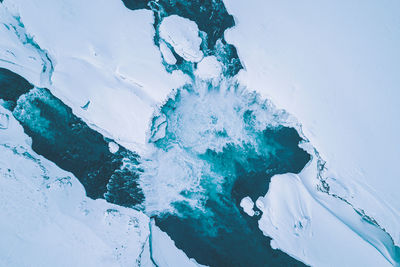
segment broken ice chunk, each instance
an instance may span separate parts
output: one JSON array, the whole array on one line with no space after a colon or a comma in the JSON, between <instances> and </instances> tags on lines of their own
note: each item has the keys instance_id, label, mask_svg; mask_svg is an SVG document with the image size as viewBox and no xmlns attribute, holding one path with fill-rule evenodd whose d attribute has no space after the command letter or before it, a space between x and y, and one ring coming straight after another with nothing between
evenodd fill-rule
<instances>
[{"instance_id":1,"label":"broken ice chunk","mask_svg":"<svg viewBox=\"0 0 400 267\"><path fill-rule=\"evenodd\" d=\"M160 37L173 47L176 53L180 56L187 61L193 62L197 62L201 61L203 57L203 53L200 49L200 47L202 40L199 36L199 32L198 27L196 23L188 19L176 15L172 15L163 19L159 28Z\"/></svg>"},{"instance_id":2,"label":"broken ice chunk","mask_svg":"<svg viewBox=\"0 0 400 267\"><path fill-rule=\"evenodd\" d=\"M251 198L247 196L241 200L240 205L243 209L249 216L253 216L255 215L255 211L253 210L254 204L254 203Z\"/></svg>"},{"instance_id":3,"label":"broken ice chunk","mask_svg":"<svg viewBox=\"0 0 400 267\"><path fill-rule=\"evenodd\" d=\"M164 60L167 64L172 65L176 64L177 61L175 57L169 48L165 43L166 42L160 42L160 51Z\"/></svg>"},{"instance_id":4,"label":"broken ice chunk","mask_svg":"<svg viewBox=\"0 0 400 267\"><path fill-rule=\"evenodd\" d=\"M109 142L108 147L109 147L109 151L114 154L117 152L118 152L119 148L119 145L114 142Z\"/></svg>"}]
</instances>

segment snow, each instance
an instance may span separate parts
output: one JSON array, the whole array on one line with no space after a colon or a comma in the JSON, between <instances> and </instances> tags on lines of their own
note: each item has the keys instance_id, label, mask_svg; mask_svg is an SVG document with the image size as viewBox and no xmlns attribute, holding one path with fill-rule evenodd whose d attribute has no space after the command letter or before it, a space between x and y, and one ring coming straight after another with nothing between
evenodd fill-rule
<instances>
[{"instance_id":1,"label":"snow","mask_svg":"<svg viewBox=\"0 0 400 267\"><path fill-rule=\"evenodd\" d=\"M176 64L177 61L175 57L169 48L166 44L167 43L163 42L164 41L160 42L160 51L164 60L167 64L173 65Z\"/></svg>"},{"instance_id":2,"label":"snow","mask_svg":"<svg viewBox=\"0 0 400 267\"><path fill-rule=\"evenodd\" d=\"M245 213L246 212L249 216L254 216L255 212L253 209L254 207L254 203L251 199L251 198L247 196L240 201L240 205L243 209Z\"/></svg>"},{"instance_id":3,"label":"snow","mask_svg":"<svg viewBox=\"0 0 400 267\"><path fill-rule=\"evenodd\" d=\"M197 68L195 72L196 75L202 79L214 79L220 77L222 70L222 66L215 56L208 56L202 59L202 61L198 63Z\"/></svg>"},{"instance_id":4,"label":"snow","mask_svg":"<svg viewBox=\"0 0 400 267\"><path fill-rule=\"evenodd\" d=\"M159 27L160 37L173 47L176 53L186 60L192 62L199 62L203 58L203 54L200 47L202 40L199 36L199 32L198 27L196 23L188 19L181 17L177 15L171 15L163 19Z\"/></svg>"},{"instance_id":5,"label":"snow","mask_svg":"<svg viewBox=\"0 0 400 267\"><path fill-rule=\"evenodd\" d=\"M47 59L44 58L44 53L35 49L30 43L27 43L26 33L25 29L21 26L17 20L5 7L6 6L0 4L0 67L6 68L14 72L25 76L26 79L39 86L44 87L48 85L48 78L46 81L43 76L48 75L48 71L42 74L43 67L47 65Z\"/></svg>"},{"instance_id":6,"label":"snow","mask_svg":"<svg viewBox=\"0 0 400 267\"><path fill-rule=\"evenodd\" d=\"M132 11L126 8L120 0L95 0L83 1L50 0L28 1L24 0L6 1L2 3L14 14L19 14L27 32L42 49L48 52L54 64L54 71L51 77L51 85L48 86L52 93L73 109L74 113L85 120L90 126L127 147L138 151L143 148L147 135L149 123L156 106L166 100L171 90L184 84L188 78L180 71L175 71L170 74L164 68L159 50L153 43L154 32L153 23L154 19L151 10L140 10ZM36 85L39 79L29 72L34 63L26 62L31 54L38 53L31 47L21 46L10 32L2 28L1 39L13 40L13 47L19 48L17 58L8 57L13 63L23 66L17 72ZM89 100L90 104L86 110L82 108ZM0 55L7 52L2 50Z\"/></svg>"},{"instance_id":7,"label":"snow","mask_svg":"<svg viewBox=\"0 0 400 267\"><path fill-rule=\"evenodd\" d=\"M250 2L224 0L228 12L234 15L237 26L225 32L226 41L236 46L240 58L245 68L237 77L241 83L269 98L279 108L283 108L296 117L301 124L303 132L327 163L325 177L331 186L331 192L344 198L356 208L364 210L367 215L375 219L393 238L396 244L400 245L400 196L397 191L398 177L397 162L400 158L400 143L397 138L400 127L400 108L398 104L400 77L398 73L400 66L400 15L400 1L388 0L379 2L354 0L348 1L324 1L316 3L310 0L295 2L285 0L280 2L255 0ZM342 211L346 209L334 201L324 200L324 206L332 211L343 220L352 220L352 214ZM363 229L355 228L355 232L363 232ZM368 236L367 240L373 240L374 236Z\"/></svg>"}]
</instances>

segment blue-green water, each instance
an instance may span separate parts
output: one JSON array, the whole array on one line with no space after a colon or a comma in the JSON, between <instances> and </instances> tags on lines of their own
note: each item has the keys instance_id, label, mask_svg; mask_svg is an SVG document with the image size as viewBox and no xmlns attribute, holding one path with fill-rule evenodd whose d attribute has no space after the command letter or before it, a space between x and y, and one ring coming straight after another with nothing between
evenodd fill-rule
<instances>
[{"instance_id":1,"label":"blue-green water","mask_svg":"<svg viewBox=\"0 0 400 267\"><path fill-rule=\"evenodd\" d=\"M250 217L242 211L239 205L241 199L249 195L254 201L268 191L270 179L273 175L290 172L299 173L310 159L310 155L297 146L302 140L294 128L286 127L281 124L286 115L261 99L258 95L233 85L214 86L207 83L199 83L179 89L175 96L162 107L161 112L153 121L154 136L159 136L153 140L156 151L151 159L143 163L144 172L140 179L145 196L146 213L155 217L156 224L174 240L176 245L190 257L195 258L199 263L212 266L302 266L304 265L280 251L272 249L269 244L270 239L264 236L258 227L259 216ZM161 135L154 134L163 129L162 124L166 124L165 134Z\"/></svg>"},{"instance_id":2,"label":"blue-green water","mask_svg":"<svg viewBox=\"0 0 400 267\"><path fill-rule=\"evenodd\" d=\"M136 184L140 171L137 167L138 163L138 155L122 147L114 154L110 152L108 146L109 140L96 131L88 127L87 124L73 114L71 109L54 96L47 89L35 88L22 77L6 69L0 69L0 99L4 100L3 105L12 111L14 116L23 125L25 133L32 138L32 147L34 151L52 161L65 170L72 172L80 181L84 185L87 195L92 198L104 198L113 203L130 207L140 204L143 200L143 194Z\"/></svg>"},{"instance_id":3,"label":"blue-green water","mask_svg":"<svg viewBox=\"0 0 400 267\"><path fill-rule=\"evenodd\" d=\"M224 185L224 192L215 199L213 198L208 199L205 206L210 212L200 214L190 209L185 211L185 206L178 208L185 216L169 215L159 217L156 222L161 229L169 234L179 248L183 249L189 257L193 257L200 263L212 266L303 266L303 264L291 258L281 251L272 249L269 243L270 239L264 236L258 227L258 216L250 217L242 211L239 205L241 199L246 196L250 196L254 202L258 197L266 194L271 176L275 174L289 172L299 172L310 157L296 145L301 140L294 129L285 127L275 130L269 130L265 132L265 138L272 142L278 142L282 147L275 157L271 158L256 157L249 153L249 157L245 159L237 159L237 151L234 147L224 150L221 154L213 151L208 151L206 157L211 164L215 164L217 168L231 176L225 180L232 181ZM214 232L200 230L208 227L212 228Z\"/></svg>"},{"instance_id":4,"label":"blue-green water","mask_svg":"<svg viewBox=\"0 0 400 267\"><path fill-rule=\"evenodd\" d=\"M217 86L202 82L189 85L182 89L161 108L160 114L154 117L150 145L154 147L154 153L141 159L138 155L121 147L115 155L108 150L109 140L90 128L47 89L34 88L20 76L4 69L0 85L5 84L0 96L8 101L7 106L23 126L25 131L32 139L32 146L34 150L76 176L84 186L90 198L104 198L110 202L129 207L143 207L148 215L155 217L157 225L169 234L179 248L200 263L215 266L299 266L304 265L278 250L272 250L269 244L270 239L264 236L257 226L258 216L250 217L241 210L239 203L243 197L250 196L254 201L268 191L270 178L275 174L300 171L309 159L309 155L297 146L301 139L295 129L283 126L286 114L275 109L256 94L237 87L233 84ZM227 77L233 76L241 67L235 48L224 41L223 32L234 25L233 17L228 14L222 1L205 1L157 1L148 5L147 1L124 1L128 8L151 8L156 15L155 30L164 16L175 14L194 20L205 34L201 48L205 55L215 55L225 66L223 74ZM184 61L175 54L178 60L177 68L189 74L196 65ZM155 43L158 43L156 31Z\"/></svg>"},{"instance_id":5,"label":"blue-green water","mask_svg":"<svg viewBox=\"0 0 400 267\"><path fill-rule=\"evenodd\" d=\"M33 86L27 81L20 76L7 69L0 68L0 99L7 102L3 104L9 109L13 109L15 107L17 99L23 94L28 92Z\"/></svg>"},{"instance_id":6,"label":"blue-green water","mask_svg":"<svg viewBox=\"0 0 400 267\"><path fill-rule=\"evenodd\" d=\"M129 161L133 165L137 164L137 155L121 147L115 155L109 151L108 142L101 134L91 129L80 119L73 114L72 110L55 97L46 89L35 88L28 93L20 97L13 113L22 125L25 131L32 139L32 146L33 150L51 160L63 169L73 173L85 187L87 195L92 198L104 198L107 192L106 198L111 202L127 206L132 206L141 202L142 196L135 182L138 176L137 171L133 168L127 169L122 167L124 161ZM126 192L124 187L129 185L131 195L125 196Z\"/></svg>"}]
</instances>

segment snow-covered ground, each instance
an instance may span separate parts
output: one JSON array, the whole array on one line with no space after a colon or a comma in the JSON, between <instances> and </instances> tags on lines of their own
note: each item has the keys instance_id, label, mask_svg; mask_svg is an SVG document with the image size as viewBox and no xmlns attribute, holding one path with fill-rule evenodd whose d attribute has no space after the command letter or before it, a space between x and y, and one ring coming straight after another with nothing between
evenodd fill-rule
<instances>
[{"instance_id":1,"label":"snow-covered ground","mask_svg":"<svg viewBox=\"0 0 400 267\"><path fill-rule=\"evenodd\" d=\"M327 171L324 175L330 187L330 192L345 199L372 218L393 237L395 244L400 245L400 198L397 191L398 177L397 163L400 158L400 144L397 139L400 128L400 108L398 104L400 77L400 2L388 0L382 1L321 1L317 2L309 0L299 2L285 1L263 1L259 0L245 1L224 0L228 10L235 18L237 26L227 31L225 35L227 41L235 45L245 69L238 75L240 81L273 101L279 108L283 108L295 116L302 125L303 132L327 163Z\"/></svg>"}]
</instances>

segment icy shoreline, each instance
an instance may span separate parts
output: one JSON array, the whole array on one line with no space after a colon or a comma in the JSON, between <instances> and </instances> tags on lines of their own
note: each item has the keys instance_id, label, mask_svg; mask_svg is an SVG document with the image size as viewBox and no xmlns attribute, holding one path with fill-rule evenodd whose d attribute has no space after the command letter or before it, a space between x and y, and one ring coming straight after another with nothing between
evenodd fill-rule
<instances>
[{"instance_id":1,"label":"icy shoreline","mask_svg":"<svg viewBox=\"0 0 400 267\"><path fill-rule=\"evenodd\" d=\"M400 241L399 209L400 205L396 184L396 160L400 158L400 148L396 139L399 130L396 86L400 81L395 71L399 69L400 56L395 47L400 47L400 38L394 27L399 3L390 2L392 13L384 18L386 8L365 4L359 13L355 5L314 6L311 2L298 7L280 3L256 10L244 2L225 0L228 10L237 19L237 25L226 33L226 39L235 45L245 68L236 77L239 82L260 93L297 118L290 121L319 152L302 174L275 177L271 183L271 190L255 204L264 213L259 225L265 234L273 238L272 245L309 264L320 266L326 264L351 265L360 264L382 266L399 261L398 245ZM162 57L169 64L176 64L176 59L164 42L159 49L154 45L153 13L147 10L128 11L120 1L93 1L86 6L77 0L68 2L46 0L35 2L5 0L0 6L0 35L2 39L0 46L0 67L5 67L23 76L36 86L47 87L89 125L104 135L137 152L145 151L154 112L172 95L171 90L188 82L189 78L179 70L169 72L163 67ZM219 64L219 58L214 56L203 57L198 30L194 22L180 17L163 36L187 61L199 62L194 73L198 78L218 80L225 66ZM319 168L317 159L325 160L324 170ZM328 226L334 228L339 240L334 239ZM104 20L111 13L120 20ZM183 28L186 22L191 34L186 36ZM279 209L283 203L288 204L275 214L270 212ZM331 15L330 9L334 10L343 17ZM348 242L349 247L341 247L341 242ZM44 11L49 17L37 17ZM331 25L337 25L341 30L337 32ZM261 7L268 4L258 2L256 6ZM162 133L158 131L156 139L162 138ZM287 217L294 222L287 226ZM169 39L171 31L177 38ZM106 254L110 252L105 248L101 249ZM369 25L369 31L364 30L365 25ZM285 194L279 195L279 190L284 190ZM371 42L376 36L379 42ZM325 17L317 14L324 11ZM360 14L356 19L351 14ZM384 31L385 26L392 35ZM310 153L316 153L309 146Z\"/></svg>"}]
</instances>

